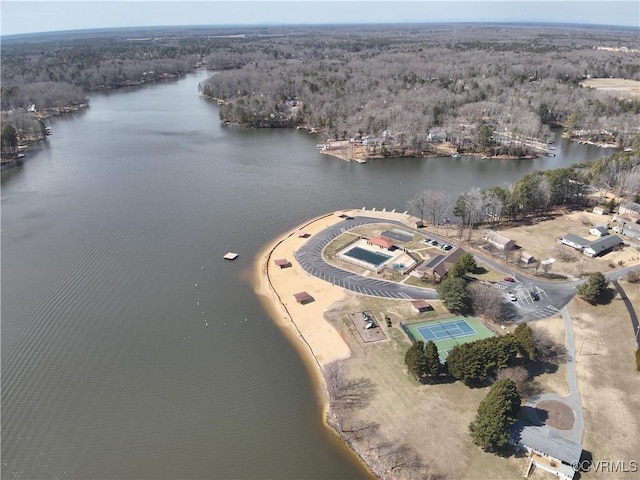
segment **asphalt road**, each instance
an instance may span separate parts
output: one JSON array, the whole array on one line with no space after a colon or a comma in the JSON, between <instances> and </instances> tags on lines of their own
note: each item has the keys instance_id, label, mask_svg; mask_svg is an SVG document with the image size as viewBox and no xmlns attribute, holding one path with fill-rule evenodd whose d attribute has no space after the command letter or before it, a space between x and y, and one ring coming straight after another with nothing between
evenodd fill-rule
<instances>
[{"instance_id":1,"label":"asphalt road","mask_svg":"<svg viewBox=\"0 0 640 480\"><path fill-rule=\"evenodd\" d=\"M360 294L385 298L404 299L437 299L437 292L433 289L415 287L373 278L365 277L329 264L325 260L322 255L323 248L336 237L357 226L381 222L397 225L404 230L410 230L429 237L441 243L451 242L430 233L426 235L419 231L408 227L403 223L391 220L364 216L357 216L338 223L314 235L295 254L295 258L308 273L321 279L346 289ZM578 282L549 282L520 278L511 271L488 258L474 255L479 264L483 263L507 276L512 277L516 282L501 281L491 285L503 292L504 301L502 305L504 320L515 323L546 318L559 312L571 299L575 294L575 288ZM513 293L518 300L510 300L509 292Z\"/></svg>"},{"instance_id":2,"label":"asphalt road","mask_svg":"<svg viewBox=\"0 0 640 480\"><path fill-rule=\"evenodd\" d=\"M410 286L388 281L365 277L354 273L328 264L322 256L323 249L329 242L341 234L357 226L366 224L383 222L397 225L407 229L406 225L399 222L385 219L366 217L355 217L343 221L316 234L309 239L304 246L295 252L295 258L308 273L323 280L360 294L379 297L399 299L437 299L436 290Z\"/></svg>"}]
</instances>

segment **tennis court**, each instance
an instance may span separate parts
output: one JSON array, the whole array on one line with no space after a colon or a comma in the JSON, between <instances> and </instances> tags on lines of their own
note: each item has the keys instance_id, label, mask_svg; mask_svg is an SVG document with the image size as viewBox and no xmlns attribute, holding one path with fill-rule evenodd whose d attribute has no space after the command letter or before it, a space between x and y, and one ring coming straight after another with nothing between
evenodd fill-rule
<instances>
[{"instance_id":1,"label":"tennis court","mask_svg":"<svg viewBox=\"0 0 640 480\"><path fill-rule=\"evenodd\" d=\"M417 328L418 331L425 340L439 340L447 338L458 338L470 335L474 335L477 332L468 324L466 320L455 320L443 323L439 322L437 324L425 325Z\"/></svg>"},{"instance_id":2,"label":"tennis court","mask_svg":"<svg viewBox=\"0 0 640 480\"><path fill-rule=\"evenodd\" d=\"M456 317L439 320L417 323L403 326L405 331L413 342L413 340L433 341L437 346L440 358L440 361L444 363L449 352L455 345L466 343L493 336L493 333L478 320L473 317Z\"/></svg>"}]
</instances>

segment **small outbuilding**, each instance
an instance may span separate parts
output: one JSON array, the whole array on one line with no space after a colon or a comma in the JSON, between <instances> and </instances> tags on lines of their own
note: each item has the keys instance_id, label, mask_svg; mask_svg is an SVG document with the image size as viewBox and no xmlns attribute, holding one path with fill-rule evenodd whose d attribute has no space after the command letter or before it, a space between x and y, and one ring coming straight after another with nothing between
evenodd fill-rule
<instances>
[{"instance_id":1,"label":"small outbuilding","mask_svg":"<svg viewBox=\"0 0 640 480\"><path fill-rule=\"evenodd\" d=\"M522 252L520 258L520 260L522 263L529 264L533 263L535 260L534 256L531 254L526 252Z\"/></svg>"},{"instance_id":2,"label":"small outbuilding","mask_svg":"<svg viewBox=\"0 0 640 480\"><path fill-rule=\"evenodd\" d=\"M384 238L380 236L373 236L375 237L371 237L366 241L370 245L377 246L381 248L384 248L388 250L391 250L394 246L393 242L391 240Z\"/></svg>"},{"instance_id":3,"label":"small outbuilding","mask_svg":"<svg viewBox=\"0 0 640 480\"><path fill-rule=\"evenodd\" d=\"M413 300L415 301L411 301L411 302L413 309L420 313L423 312L433 310L433 308L429 302L425 300Z\"/></svg>"},{"instance_id":4,"label":"small outbuilding","mask_svg":"<svg viewBox=\"0 0 640 480\"><path fill-rule=\"evenodd\" d=\"M296 302L304 305L304 304L312 302L314 300L312 296L307 292L305 291L301 291L303 292L295 293L294 296Z\"/></svg>"},{"instance_id":5,"label":"small outbuilding","mask_svg":"<svg viewBox=\"0 0 640 480\"><path fill-rule=\"evenodd\" d=\"M606 206L595 206L593 209L593 213L599 214L600 215L604 215L610 213L610 208Z\"/></svg>"},{"instance_id":6,"label":"small outbuilding","mask_svg":"<svg viewBox=\"0 0 640 480\"><path fill-rule=\"evenodd\" d=\"M275 265L281 268L287 268L291 266L291 264L287 259L281 258L283 259L275 259L274 261Z\"/></svg>"},{"instance_id":7,"label":"small outbuilding","mask_svg":"<svg viewBox=\"0 0 640 480\"><path fill-rule=\"evenodd\" d=\"M595 236L602 237L606 235L608 235L608 229L606 226L598 225L600 226L595 226L590 229L589 232L590 234Z\"/></svg>"}]
</instances>

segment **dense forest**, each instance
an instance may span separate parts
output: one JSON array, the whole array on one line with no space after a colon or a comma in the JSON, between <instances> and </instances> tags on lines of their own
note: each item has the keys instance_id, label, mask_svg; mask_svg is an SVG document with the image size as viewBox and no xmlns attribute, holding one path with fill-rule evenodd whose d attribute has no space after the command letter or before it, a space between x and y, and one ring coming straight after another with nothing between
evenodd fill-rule
<instances>
[{"instance_id":1,"label":"dense forest","mask_svg":"<svg viewBox=\"0 0 640 480\"><path fill-rule=\"evenodd\" d=\"M201 84L202 94L221 100L220 116L223 121L254 127L286 127L302 125L322 133L325 139L352 139L381 145L391 154L422 154L435 142L448 141L460 152L480 151L521 155L545 142L551 126L567 125L572 135L623 146L631 145L640 123L640 97L626 99L580 86L580 82L587 78L610 77L640 80L640 54L636 32L625 30L612 31L578 27L426 25L422 26L345 28L303 34L249 39L238 48L235 64L244 63L242 68L220 73Z\"/></svg>"},{"instance_id":2,"label":"dense forest","mask_svg":"<svg viewBox=\"0 0 640 480\"><path fill-rule=\"evenodd\" d=\"M207 28L201 27L106 30L3 37L1 87L3 124L15 127L18 143L29 140L27 133L39 130L38 119L86 106L90 91L134 85L180 76L199 67L219 72L200 85L201 93L219 100L221 120L252 127L280 127L303 126L317 130L326 139L354 139L390 155L426 154L435 143L447 141L460 152L481 151L493 154L523 155L544 143L551 127L563 125L574 137L613 142L622 148L632 144L640 126L640 96L626 99L580 86L584 78L609 77L640 80L640 42L635 29L592 27L525 25L454 25L401 25ZM36 122L25 129L27 111Z\"/></svg>"}]
</instances>

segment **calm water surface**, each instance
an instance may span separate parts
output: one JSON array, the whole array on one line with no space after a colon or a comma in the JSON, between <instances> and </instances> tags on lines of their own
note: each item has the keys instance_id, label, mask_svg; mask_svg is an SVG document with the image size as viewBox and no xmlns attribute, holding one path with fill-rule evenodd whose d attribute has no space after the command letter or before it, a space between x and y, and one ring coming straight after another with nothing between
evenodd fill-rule
<instances>
[{"instance_id":1,"label":"calm water surface","mask_svg":"<svg viewBox=\"0 0 640 480\"><path fill-rule=\"evenodd\" d=\"M366 472L322 426L311 382L299 357L261 307L245 277L257 253L266 242L311 217L337 209L362 206L404 210L407 200L424 189L447 190L455 196L473 186L483 187L513 181L532 169L553 168L611 153L604 150L561 142L556 157L516 162L467 159L403 159L350 164L318 153L313 136L297 130L250 130L220 126L216 105L197 96L197 83L208 75L201 72L174 82L92 96L89 110L51 123L55 134L29 154L25 165L2 174L2 477L24 479L367 478ZM221 255L231 250L241 254L236 262L224 262Z\"/></svg>"}]
</instances>

